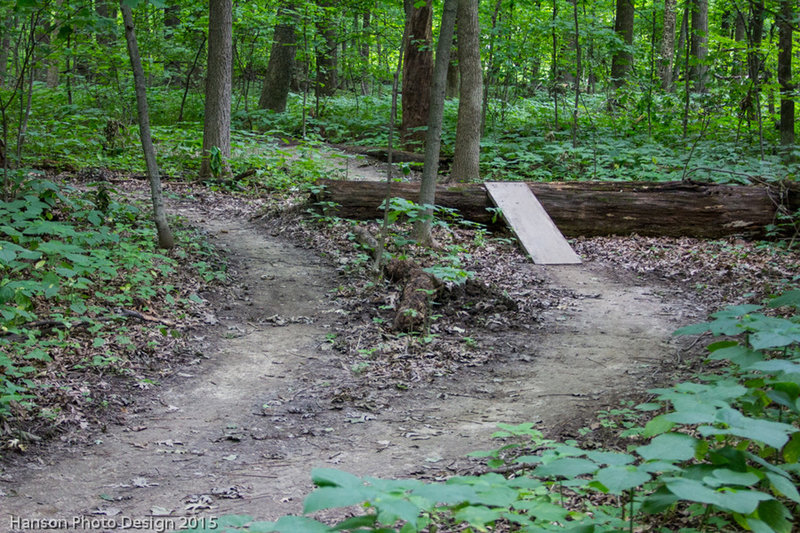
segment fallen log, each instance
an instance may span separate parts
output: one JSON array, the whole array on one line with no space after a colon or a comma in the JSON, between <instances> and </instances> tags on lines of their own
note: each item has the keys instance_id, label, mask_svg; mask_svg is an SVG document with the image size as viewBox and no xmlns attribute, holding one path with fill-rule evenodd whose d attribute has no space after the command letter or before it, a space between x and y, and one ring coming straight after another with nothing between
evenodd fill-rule
<instances>
[{"instance_id":1,"label":"fallen log","mask_svg":"<svg viewBox=\"0 0 800 533\"><path fill-rule=\"evenodd\" d=\"M374 146L359 146L331 143L330 146L347 153L352 153L367 156L384 162L388 162L388 149L384 147ZM392 156L393 163L424 163L424 154L402 150L392 149ZM440 168L449 166L452 160L452 156L440 156L439 164Z\"/></svg>"},{"instance_id":2,"label":"fallen log","mask_svg":"<svg viewBox=\"0 0 800 533\"><path fill-rule=\"evenodd\" d=\"M589 182L528 183L531 189L563 234L570 237L580 236L627 235L716 238L732 235L751 237L764 237L766 226L775 222L776 213L781 206L792 213L800 207L800 186L792 184L783 187L712 185L683 182L649 183ZM313 201L328 201L338 205L333 214L346 218L365 220L381 217L378 207L386 196L386 183L321 180L322 190L314 194ZM483 184L458 184L450 186L437 186L436 203L444 207L457 209L465 219L488 224L499 218L487 210L492 204ZM419 183L392 183L390 196L418 201Z\"/></svg>"}]
</instances>

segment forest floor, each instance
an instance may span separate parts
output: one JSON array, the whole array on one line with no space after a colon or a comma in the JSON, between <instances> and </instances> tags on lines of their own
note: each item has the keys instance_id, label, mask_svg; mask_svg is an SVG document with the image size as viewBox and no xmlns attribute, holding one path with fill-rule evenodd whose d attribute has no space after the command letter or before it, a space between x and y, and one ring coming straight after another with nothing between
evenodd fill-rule
<instances>
[{"instance_id":1,"label":"forest floor","mask_svg":"<svg viewBox=\"0 0 800 533\"><path fill-rule=\"evenodd\" d=\"M185 338L196 357L114 414L102 430L58 440L29 455L10 455L0 473L0 531L10 531L10 517L109 520L247 514L266 520L301 512L303 499L312 489L309 472L314 467L338 468L359 475L436 479L484 469L482 460L466 458L468 452L497 448L501 444L491 438L497 423L533 422L550 437L575 437L585 424L601 441L604 428L592 417L598 410L619 405L620 397L641 397L645 390L692 366L702 351L701 343L671 336L676 327L704 320L712 305L744 293L738 269L720 249L746 245L723 244L701 272L692 273L688 254L704 244L679 240L593 239L574 243L586 261L580 266L536 266L509 244L491 242L472 258L478 289L449 291L431 341L389 333L382 312L397 298L396 289L376 290L349 270L353 258L337 248L336 240L290 218L272 218L261 203L172 186L171 211L204 228L227 257L231 283L202 294L216 314L213 324L187 331ZM754 251L747 264L756 279L766 267ZM649 251L657 244L668 251L658 257ZM770 277L778 279L787 272L774 271Z\"/></svg>"}]
</instances>

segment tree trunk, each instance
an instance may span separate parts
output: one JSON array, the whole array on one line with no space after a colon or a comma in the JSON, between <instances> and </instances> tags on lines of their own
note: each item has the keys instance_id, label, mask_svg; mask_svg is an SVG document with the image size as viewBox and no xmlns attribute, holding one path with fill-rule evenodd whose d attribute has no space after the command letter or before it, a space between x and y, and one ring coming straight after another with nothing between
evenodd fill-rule
<instances>
[{"instance_id":1,"label":"tree trunk","mask_svg":"<svg viewBox=\"0 0 800 533\"><path fill-rule=\"evenodd\" d=\"M272 110L277 113L281 113L285 111L295 65L296 51L296 40L295 28L298 24L298 15L293 6L286 3L279 7L274 33L273 42L265 79L259 101L259 108Z\"/></svg>"},{"instance_id":2,"label":"tree trunk","mask_svg":"<svg viewBox=\"0 0 800 533\"><path fill-rule=\"evenodd\" d=\"M322 41L316 48L317 76L315 91L317 97L333 96L339 85L338 74L338 62L337 29L333 19L331 2L319 2L325 12L322 18L317 24L317 28L322 37Z\"/></svg>"},{"instance_id":3,"label":"tree trunk","mask_svg":"<svg viewBox=\"0 0 800 533\"><path fill-rule=\"evenodd\" d=\"M684 182L657 183L561 182L530 183L529 186L558 227L567 236L629 235L712 238L719 238L731 235L764 237L766 225L773 223L777 208L774 200L782 197L779 188L692 184ZM335 215L355 219L376 219L380 213L378 207L385 199L385 188L381 183L322 180L319 184L325 186L323 191L315 195L314 201L330 201L338 205ZM436 191L436 205L457 209L464 218L487 224L492 223L492 214L486 209L493 206L482 184L461 184L456 186L439 186ZM392 195L414 201L418 199L420 185L412 183L397 183L392 185ZM800 207L800 186L791 185L785 197L785 206L791 212Z\"/></svg>"},{"instance_id":4,"label":"tree trunk","mask_svg":"<svg viewBox=\"0 0 800 533\"><path fill-rule=\"evenodd\" d=\"M614 86L618 88L623 85L628 74L631 71L633 63L633 54L630 48L633 43L634 15L634 0L617 0L616 5L616 9L615 32L623 43L623 47L617 50L612 57L611 80Z\"/></svg>"},{"instance_id":5,"label":"tree trunk","mask_svg":"<svg viewBox=\"0 0 800 533\"><path fill-rule=\"evenodd\" d=\"M406 0L407 8L407 24L409 28L409 39L406 46L402 77L402 111L401 136L408 149L412 149L423 141L425 137L425 132L421 130L426 126L429 116L431 83L433 70L432 33L432 0L426 0L425 4L416 8L411 1Z\"/></svg>"},{"instance_id":6,"label":"tree trunk","mask_svg":"<svg viewBox=\"0 0 800 533\"><path fill-rule=\"evenodd\" d=\"M0 87L4 87L6 83L6 78L8 74L8 63L11 45L10 34L13 28L13 18L9 16L5 20L1 29L0 27Z\"/></svg>"},{"instance_id":7,"label":"tree trunk","mask_svg":"<svg viewBox=\"0 0 800 533\"><path fill-rule=\"evenodd\" d=\"M734 40L737 43L743 43L746 39L746 27L744 15L738 8L734 14L735 19ZM742 63L740 54L735 53L732 70L732 75L739 76L743 73Z\"/></svg>"},{"instance_id":8,"label":"tree trunk","mask_svg":"<svg viewBox=\"0 0 800 533\"><path fill-rule=\"evenodd\" d=\"M708 69L706 62L708 51L708 0L692 0L691 23L691 56L695 59L689 70L689 76L693 83L692 87L694 92L701 93L706 93L706 80Z\"/></svg>"},{"instance_id":9,"label":"tree trunk","mask_svg":"<svg viewBox=\"0 0 800 533\"><path fill-rule=\"evenodd\" d=\"M203 144L203 153L200 174L200 180L206 180L213 178L223 180L230 178L231 172L228 160L230 156L231 97L232 89L232 0L209 0L208 63L206 84ZM213 148L219 149L219 161L214 161ZM219 169L212 168L217 162L221 165Z\"/></svg>"},{"instance_id":10,"label":"tree trunk","mask_svg":"<svg viewBox=\"0 0 800 533\"><path fill-rule=\"evenodd\" d=\"M450 62L450 55L453 42L453 35L458 4L461 0L445 0L443 8L436 54L430 99L429 116L425 141L425 156L419 198L419 203L425 205L434 205L439 163L443 113L448 66ZM424 218L415 226L415 234L418 241L426 245L431 244L431 225L433 213L432 209L427 209Z\"/></svg>"},{"instance_id":11,"label":"tree trunk","mask_svg":"<svg viewBox=\"0 0 800 533\"><path fill-rule=\"evenodd\" d=\"M480 179L479 167L482 112L483 80L480 55L480 34L478 12L478 0L458 0L457 23L459 65L461 84L455 145L453 164L449 179L464 182L474 182Z\"/></svg>"},{"instance_id":12,"label":"tree trunk","mask_svg":"<svg viewBox=\"0 0 800 533\"><path fill-rule=\"evenodd\" d=\"M678 43L676 48L677 52L674 58L673 72L672 77L673 83L680 78L681 66L686 61L684 61L686 54L686 43L688 31L688 21L690 14L690 4L687 2L682 16L678 39Z\"/></svg>"},{"instance_id":13,"label":"tree trunk","mask_svg":"<svg viewBox=\"0 0 800 533\"><path fill-rule=\"evenodd\" d=\"M154 219L157 231L159 247L166 249L172 248L175 244L173 236L168 224L163 204L160 176L152 140L149 121L149 112L146 93L145 79L140 57L135 33L131 8L122 0L120 4L124 21L127 47L134 78L140 135L151 191Z\"/></svg>"},{"instance_id":14,"label":"tree trunk","mask_svg":"<svg viewBox=\"0 0 800 533\"><path fill-rule=\"evenodd\" d=\"M364 96L369 95L371 91L371 83L370 54L370 40L371 12L368 6L362 15L362 26L361 30L359 54L361 59L364 71L361 80L361 94Z\"/></svg>"},{"instance_id":15,"label":"tree trunk","mask_svg":"<svg viewBox=\"0 0 800 533\"><path fill-rule=\"evenodd\" d=\"M448 66L447 77L447 86L445 95L446 99L450 99L458 97L460 88L459 70L457 62L452 59L457 56L457 49L454 48L451 52L451 60Z\"/></svg>"},{"instance_id":16,"label":"tree trunk","mask_svg":"<svg viewBox=\"0 0 800 533\"><path fill-rule=\"evenodd\" d=\"M778 21L779 28L778 80L780 87L781 98L780 111L780 127L781 145L786 146L792 146L795 141L795 105L792 95L794 88L792 81L792 47L793 33L792 22L796 4L796 0L781 0L781 9Z\"/></svg>"},{"instance_id":17,"label":"tree trunk","mask_svg":"<svg viewBox=\"0 0 800 533\"><path fill-rule=\"evenodd\" d=\"M115 27L118 11L117 12L118 5L111 0L95 0L95 11L98 16L104 20L103 28L98 30L95 36L96 43L102 47L110 46L116 42L116 33L113 28Z\"/></svg>"},{"instance_id":18,"label":"tree trunk","mask_svg":"<svg viewBox=\"0 0 800 533\"><path fill-rule=\"evenodd\" d=\"M675 53L676 6L676 0L665 0L663 12L663 31L661 45L661 56L659 66L659 72L662 89L671 93L674 89L672 74L672 64Z\"/></svg>"}]
</instances>

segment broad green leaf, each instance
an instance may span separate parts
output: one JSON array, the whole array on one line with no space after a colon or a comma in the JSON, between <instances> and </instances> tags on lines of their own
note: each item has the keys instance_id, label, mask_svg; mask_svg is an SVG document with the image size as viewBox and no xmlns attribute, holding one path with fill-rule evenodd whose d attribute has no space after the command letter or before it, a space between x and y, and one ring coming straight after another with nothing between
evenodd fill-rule
<instances>
[{"instance_id":1,"label":"broad green leaf","mask_svg":"<svg viewBox=\"0 0 800 533\"><path fill-rule=\"evenodd\" d=\"M640 470L633 466L612 466L599 470L594 477L607 488L610 493L617 494L621 494L630 489L641 485L649 481L651 477L648 473Z\"/></svg>"},{"instance_id":2,"label":"broad green leaf","mask_svg":"<svg viewBox=\"0 0 800 533\"><path fill-rule=\"evenodd\" d=\"M772 498L768 495L758 491L746 490L737 491L732 489L724 490L714 490L697 480L681 478L677 478L666 481L667 488L674 494L683 500L714 505L722 509L747 515L753 512L761 501Z\"/></svg>"},{"instance_id":3,"label":"broad green leaf","mask_svg":"<svg viewBox=\"0 0 800 533\"><path fill-rule=\"evenodd\" d=\"M680 433L667 433L655 437L648 445L640 446L634 451L647 461L683 461L691 459L694 457L698 442L694 437Z\"/></svg>"},{"instance_id":4,"label":"broad green leaf","mask_svg":"<svg viewBox=\"0 0 800 533\"><path fill-rule=\"evenodd\" d=\"M573 478L583 474L593 473L598 469L598 465L590 460L579 458L568 457L557 459L545 465L541 465L534 470L534 475L544 477L553 477L558 476L568 478Z\"/></svg>"},{"instance_id":5,"label":"broad green leaf","mask_svg":"<svg viewBox=\"0 0 800 533\"><path fill-rule=\"evenodd\" d=\"M372 514L362 515L349 518L342 521L333 526L333 530L337 531L362 528L371 528L375 523L377 519L376 515Z\"/></svg>"},{"instance_id":6,"label":"broad green leaf","mask_svg":"<svg viewBox=\"0 0 800 533\"><path fill-rule=\"evenodd\" d=\"M710 323L701 323L699 324L694 324L682 327L674 331L673 335L677 336L688 335L696 335L704 333L710 330Z\"/></svg>"},{"instance_id":7,"label":"broad green leaf","mask_svg":"<svg viewBox=\"0 0 800 533\"><path fill-rule=\"evenodd\" d=\"M599 464L604 464L612 466L619 465L624 465L632 463L635 461L635 457L629 454L617 452L597 451L588 451L586 455L587 458Z\"/></svg>"},{"instance_id":8,"label":"broad green leaf","mask_svg":"<svg viewBox=\"0 0 800 533\"><path fill-rule=\"evenodd\" d=\"M312 513L324 509L330 509L359 504L375 496L375 491L371 487L359 486L340 487L336 486L322 486L314 491L306 497L303 508L305 513Z\"/></svg>"},{"instance_id":9,"label":"broad green leaf","mask_svg":"<svg viewBox=\"0 0 800 533\"><path fill-rule=\"evenodd\" d=\"M675 422L667 418L667 415L659 415L650 420L645 426L642 436L646 438L652 437L670 431L675 426Z\"/></svg>"},{"instance_id":10,"label":"broad green leaf","mask_svg":"<svg viewBox=\"0 0 800 533\"><path fill-rule=\"evenodd\" d=\"M554 521L561 521L568 515L569 511L558 505L536 500L532 501L520 501L512 504L513 508L526 511L533 517L537 519L549 522Z\"/></svg>"},{"instance_id":11,"label":"broad green leaf","mask_svg":"<svg viewBox=\"0 0 800 533\"><path fill-rule=\"evenodd\" d=\"M759 350L780 348L800 341L800 325L786 319L778 317L758 316L756 320L748 324L748 329L754 330L754 333L750 335L750 343L754 349Z\"/></svg>"},{"instance_id":12,"label":"broad green leaf","mask_svg":"<svg viewBox=\"0 0 800 533\"><path fill-rule=\"evenodd\" d=\"M793 434L789 442L784 447L782 451L783 460L790 464L800 463L800 431Z\"/></svg>"},{"instance_id":13,"label":"broad green leaf","mask_svg":"<svg viewBox=\"0 0 800 533\"><path fill-rule=\"evenodd\" d=\"M713 351L709 358L712 360L728 360L737 365L743 368L763 360L763 354L740 344L734 346Z\"/></svg>"},{"instance_id":14,"label":"broad green leaf","mask_svg":"<svg viewBox=\"0 0 800 533\"><path fill-rule=\"evenodd\" d=\"M453 505L464 502L471 502L476 501L478 497L475 489L470 486L464 485L455 485L449 484L432 484L423 486L413 490L412 495L423 498L433 503L438 503L448 505Z\"/></svg>"},{"instance_id":15,"label":"broad green leaf","mask_svg":"<svg viewBox=\"0 0 800 533\"><path fill-rule=\"evenodd\" d=\"M769 304L770 307L793 306L800 309L800 290L790 290L775 298L770 301Z\"/></svg>"},{"instance_id":16,"label":"broad green leaf","mask_svg":"<svg viewBox=\"0 0 800 533\"><path fill-rule=\"evenodd\" d=\"M314 484L320 487L328 486L351 487L359 487L363 486L362 480L356 476L347 472L335 469L323 468L314 468L311 473L312 480Z\"/></svg>"},{"instance_id":17,"label":"broad green leaf","mask_svg":"<svg viewBox=\"0 0 800 533\"><path fill-rule=\"evenodd\" d=\"M466 506L455 513L454 516L457 521L464 522L476 526L483 526L494 522L502 517L502 511L497 509L492 509L485 506Z\"/></svg>"},{"instance_id":18,"label":"broad green leaf","mask_svg":"<svg viewBox=\"0 0 800 533\"><path fill-rule=\"evenodd\" d=\"M334 530L330 527L310 518L299 516L283 516L275 523L273 531L280 533L328 533Z\"/></svg>"},{"instance_id":19,"label":"broad green leaf","mask_svg":"<svg viewBox=\"0 0 800 533\"><path fill-rule=\"evenodd\" d=\"M378 520L385 524L393 524L399 519L412 523L416 521L422 510L420 507L405 499L387 495L382 495L374 498L373 503L379 512Z\"/></svg>"},{"instance_id":20,"label":"broad green leaf","mask_svg":"<svg viewBox=\"0 0 800 533\"><path fill-rule=\"evenodd\" d=\"M710 486L715 487L727 485L751 486L759 482L760 478L755 474L751 472L738 472L725 468L718 468L713 471L711 476L707 476L703 478L703 482Z\"/></svg>"},{"instance_id":21,"label":"broad green leaf","mask_svg":"<svg viewBox=\"0 0 800 533\"><path fill-rule=\"evenodd\" d=\"M773 499L761 502L758 507L757 514L759 519L766 523L777 533L790 533L793 531L792 514L782 503Z\"/></svg>"},{"instance_id":22,"label":"broad green leaf","mask_svg":"<svg viewBox=\"0 0 800 533\"><path fill-rule=\"evenodd\" d=\"M797 503L800 503L800 494L795 483L783 476L777 475L771 472L767 472L766 476L770 483L773 489L781 495Z\"/></svg>"},{"instance_id":23,"label":"broad green leaf","mask_svg":"<svg viewBox=\"0 0 800 533\"><path fill-rule=\"evenodd\" d=\"M732 435L763 443L780 450L789 439L789 435L798 430L792 426L787 424L761 419L750 418L743 415L735 409L720 409L716 420L728 427L722 428L711 426L701 426L697 428L699 433L704 436L715 435Z\"/></svg>"}]
</instances>

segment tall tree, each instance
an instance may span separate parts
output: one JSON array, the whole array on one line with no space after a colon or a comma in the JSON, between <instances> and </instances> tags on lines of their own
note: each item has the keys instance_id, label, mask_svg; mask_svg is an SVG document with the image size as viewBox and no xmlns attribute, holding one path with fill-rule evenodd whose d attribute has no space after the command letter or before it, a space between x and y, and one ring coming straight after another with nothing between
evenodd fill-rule
<instances>
[{"instance_id":1,"label":"tall tree","mask_svg":"<svg viewBox=\"0 0 800 533\"><path fill-rule=\"evenodd\" d=\"M659 68L659 76L661 80L661 85L663 90L670 92L674 89L672 73L672 64L675 53L675 35L677 14L676 7L676 0L665 0L663 11L663 27L661 45Z\"/></svg>"},{"instance_id":2,"label":"tall tree","mask_svg":"<svg viewBox=\"0 0 800 533\"><path fill-rule=\"evenodd\" d=\"M708 70L708 66L706 60L708 53L708 23L709 9L708 0L692 0L691 23L691 48L690 53L693 60L690 65L689 76L693 83L692 86L693 91L700 93L706 92L706 79Z\"/></svg>"},{"instance_id":3,"label":"tall tree","mask_svg":"<svg viewBox=\"0 0 800 533\"><path fill-rule=\"evenodd\" d=\"M258 104L261 109L268 109L278 113L285 111L295 65L297 39L295 31L299 17L294 5L287 2L280 4L274 32L273 42L264 83Z\"/></svg>"},{"instance_id":4,"label":"tall tree","mask_svg":"<svg viewBox=\"0 0 800 533\"><path fill-rule=\"evenodd\" d=\"M228 177L231 173L228 160L230 156L230 136L233 50L232 33L232 0L209 0L208 42L208 63L205 96L205 108L203 142L203 154L200 172L200 179L208 179L212 177L212 167L216 163L220 164L218 179ZM218 155L219 161L214 160Z\"/></svg>"},{"instance_id":5,"label":"tall tree","mask_svg":"<svg viewBox=\"0 0 800 533\"><path fill-rule=\"evenodd\" d=\"M633 62L633 54L631 48L633 43L634 29L634 0L616 0L616 14L614 30L617 35L622 42L622 46L618 47L612 58L611 75L612 84L616 87L620 87L624 84L625 79L632 68Z\"/></svg>"},{"instance_id":6,"label":"tall tree","mask_svg":"<svg viewBox=\"0 0 800 533\"><path fill-rule=\"evenodd\" d=\"M483 80L480 53L480 35L478 9L478 0L458 0L457 15L457 31L459 68L461 80L454 158L450 178L465 182L476 181L480 178L479 171L480 144L482 120L482 106Z\"/></svg>"},{"instance_id":7,"label":"tall tree","mask_svg":"<svg viewBox=\"0 0 800 533\"><path fill-rule=\"evenodd\" d=\"M444 0L431 89L428 124L426 132L423 172L420 189L419 204L431 206L435 204L435 191L438 172L441 141L442 124L447 78L455 24L459 0ZM424 244L431 244L431 225L433 213L432 209L428 208L423 218L417 224L415 228L415 235L418 241Z\"/></svg>"},{"instance_id":8,"label":"tall tree","mask_svg":"<svg viewBox=\"0 0 800 533\"><path fill-rule=\"evenodd\" d=\"M402 111L401 134L406 144L420 143L425 137L424 131L419 131L427 125L430 103L431 82L433 71L432 31L432 21L433 15L432 0L425 0L424 4L410 0L405 0L406 16L409 33L409 38L406 46L402 77Z\"/></svg>"},{"instance_id":9,"label":"tall tree","mask_svg":"<svg viewBox=\"0 0 800 533\"><path fill-rule=\"evenodd\" d=\"M120 4L124 22L127 47L133 73L136 97L140 135L150 185L153 208L154 220L156 227L159 247L167 249L174 247L174 238L167 221L163 203L160 176L151 135L149 119L149 111L146 94L145 77L138 48L131 8L122 0Z\"/></svg>"},{"instance_id":10,"label":"tall tree","mask_svg":"<svg viewBox=\"0 0 800 533\"><path fill-rule=\"evenodd\" d=\"M781 94L780 117L780 129L781 145L790 146L795 143L795 103L793 97L794 85L792 81L792 68L793 30L792 23L794 19L795 8L797 4L797 0L781 0L779 18L778 16L779 36L778 79Z\"/></svg>"},{"instance_id":11,"label":"tall tree","mask_svg":"<svg viewBox=\"0 0 800 533\"><path fill-rule=\"evenodd\" d=\"M338 87L339 83L338 76L338 63L337 30L335 19L332 15L335 11L334 6L330 1L324 1L319 3L324 13L317 23L317 28L322 38L319 43L316 50L316 65L317 69L316 80L316 93L317 97L333 95Z\"/></svg>"}]
</instances>

